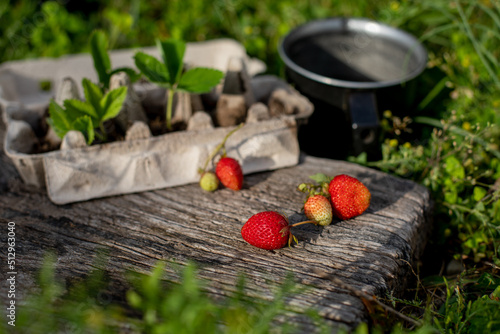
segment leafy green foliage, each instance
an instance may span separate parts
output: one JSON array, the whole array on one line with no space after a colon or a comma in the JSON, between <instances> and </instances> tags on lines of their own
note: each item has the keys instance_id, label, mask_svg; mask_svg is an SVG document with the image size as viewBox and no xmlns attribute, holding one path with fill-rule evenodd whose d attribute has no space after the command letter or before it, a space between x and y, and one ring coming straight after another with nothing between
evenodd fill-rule
<instances>
[{"instance_id":1,"label":"leafy green foliage","mask_svg":"<svg viewBox=\"0 0 500 334\"><path fill-rule=\"evenodd\" d=\"M134 323L141 332L150 333L260 333L264 334L270 332L274 322L279 317L285 316L287 296L298 293L303 290L294 283L291 274L275 292L273 300L267 303L255 299L245 295L245 278L240 276L234 293L224 300L218 303L209 298L203 291L205 283L196 278L196 268L191 262L182 269L182 284L168 287L162 282L165 267L164 263L159 263L154 269L151 276L143 276L135 274L132 280L134 288L127 292L127 299L129 304L140 312L142 319ZM295 326L285 323L277 332L282 333L288 333L296 330ZM318 318L312 318L316 323L321 324Z\"/></svg>"},{"instance_id":2,"label":"leafy green foliage","mask_svg":"<svg viewBox=\"0 0 500 334\"><path fill-rule=\"evenodd\" d=\"M418 290L425 296L406 301L393 298L388 301L406 310L418 310L417 315L423 319L424 326L410 331L398 325L392 332L435 333L439 328L444 332L471 332L480 327L488 329L495 313L488 296L498 289L498 275L500 204L499 196L500 160L498 156L500 137L499 59L500 9L496 1L392 0L351 2L339 0L292 1L218 0L214 2L173 0L166 7L162 2L116 1L103 1L97 11L90 13L70 12L56 1L38 2L30 0L14 5L6 1L0 4L0 31L4 32L0 44L0 61L41 56L58 56L69 53L86 52L88 36L93 29L102 28L109 33L111 48L133 47L153 45L157 37L191 41L206 40L223 36L237 39L243 44L249 54L264 61L272 74L283 74L283 65L275 51L280 40L290 29L309 20L341 15L372 18L403 29L417 36L429 52L428 69L419 77L415 95L408 93L409 99L418 98L400 115L396 109L383 116L382 159L368 162L365 155L350 160L419 182L429 188L435 201L434 230L430 244L445 246L445 254L484 275L466 275L467 282L444 281L442 277L431 285L426 284ZM161 61L148 59L137 54L157 75L152 81L163 84L173 77ZM362 324L356 333L389 332L389 328L379 329ZM491 277L488 288L471 290L470 286L482 286L485 275ZM443 300L449 306L440 308ZM231 318L237 323L239 316Z\"/></svg>"},{"instance_id":3,"label":"leafy green foliage","mask_svg":"<svg viewBox=\"0 0 500 334\"><path fill-rule=\"evenodd\" d=\"M69 99L64 101L64 108L59 105L53 100L50 101L48 123L54 130L57 135L62 139L69 130L74 130L82 132L85 136L89 145L93 142L96 134L104 141L106 140L106 132L103 127L104 122L117 116L121 109L127 94L127 87L120 87L103 94L100 88L84 77L82 84L86 101L82 101L74 99ZM94 131L97 128L101 129L99 134Z\"/></svg>"},{"instance_id":4,"label":"leafy green foliage","mask_svg":"<svg viewBox=\"0 0 500 334\"><path fill-rule=\"evenodd\" d=\"M194 333L203 331L209 333L213 332L217 329L216 306L206 295L201 292L200 282L196 279L195 274L194 266L190 265L186 267L183 273L182 285L177 287L166 290L162 280L165 267L164 264L159 264L153 271L151 276L145 276L136 283L136 289L127 291L127 299L130 305L139 310L142 314L142 320L136 324L142 329L141 332L156 333Z\"/></svg>"},{"instance_id":5,"label":"leafy green foliage","mask_svg":"<svg viewBox=\"0 0 500 334\"><path fill-rule=\"evenodd\" d=\"M99 81L103 89L105 90L109 89L110 78L115 74L119 72L125 72L129 76L131 81L134 82L140 78L140 74L135 72L132 68L124 67L113 69L111 67L111 62L109 56L107 52L108 44L108 40L104 32L100 30L95 30L92 34L90 38L90 43L91 53L96 71L98 75Z\"/></svg>"},{"instance_id":6,"label":"leafy green foliage","mask_svg":"<svg viewBox=\"0 0 500 334\"><path fill-rule=\"evenodd\" d=\"M470 287L466 286L461 278L452 286L445 279L446 291L446 301L438 311L439 321L435 321L436 328L443 333L494 333L500 331L500 302L497 296L500 284L500 278L495 278L490 275L484 274L479 278L477 283ZM479 293L483 293L496 286L497 288L490 294L486 294L478 296L474 293L476 289ZM475 294L477 298L470 298L474 296ZM486 285L484 281L488 281Z\"/></svg>"},{"instance_id":7,"label":"leafy green foliage","mask_svg":"<svg viewBox=\"0 0 500 334\"><path fill-rule=\"evenodd\" d=\"M405 118L385 111L381 123L383 127L382 160L367 161L366 156L352 157L353 161L377 168L396 175L415 180L430 189L435 206L434 219L435 227L430 242L431 246L445 247L444 260L448 257L472 269L462 272L463 279L451 284L442 277L437 285L421 287L423 296L421 313L427 326L442 333L498 332L498 302L489 295L499 287L498 268L500 264L500 149L500 118L498 112L500 102L497 95L500 73L499 50L495 45L500 37L500 8L494 2L468 1L423 1L418 3L402 1L383 10L384 19L410 31L417 31L429 50L429 69L423 78L427 92L412 110L405 110ZM486 275L493 277L487 289L473 289L482 285ZM436 294L441 294L444 304L437 298Z\"/></svg>"},{"instance_id":8,"label":"leafy green foliage","mask_svg":"<svg viewBox=\"0 0 500 334\"><path fill-rule=\"evenodd\" d=\"M155 58L139 51L134 57L137 68L151 81L166 88L173 90L185 91L192 93L201 93L210 91L215 85L219 83L223 76L222 72L217 70L205 68L195 68L189 69L184 73L182 73L183 65L182 58L183 60L185 49L185 43L177 40L169 40L161 41L157 40L157 46L162 57L163 64Z\"/></svg>"},{"instance_id":9,"label":"leafy green foliage","mask_svg":"<svg viewBox=\"0 0 500 334\"><path fill-rule=\"evenodd\" d=\"M65 136L67 132L73 130L82 132L86 138L89 145L93 142L95 134L93 125L90 116L78 111L78 108L73 106L78 102L75 100L69 100L65 101L65 109L64 109L52 100L49 106L49 110L50 116L47 121L49 125L53 128L56 134L61 138Z\"/></svg>"},{"instance_id":10,"label":"leafy green foliage","mask_svg":"<svg viewBox=\"0 0 500 334\"><path fill-rule=\"evenodd\" d=\"M152 56L139 51L134 57L136 66L150 81L168 89L168 102L166 110L166 123L167 129L171 130L172 104L173 98L176 91L184 91L190 93L204 93L209 91L220 82L224 74L218 70L198 67L189 69L183 74L183 60L186 46L183 41L172 39L162 41L157 40L156 44L161 55L162 63Z\"/></svg>"},{"instance_id":11,"label":"leafy green foliage","mask_svg":"<svg viewBox=\"0 0 500 334\"><path fill-rule=\"evenodd\" d=\"M83 277L66 284L58 280L55 274L55 256L47 254L39 274L37 289L29 293L25 303L18 311L14 333L57 333L61 332L82 333L118 333L126 329L122 327L125 323L127 330L139 333L208 333L251 333L255 334L280 333L297 333L297 327L288 323L289 315L286 301L289 296L303 292L304 288L296 285L291 274L278 287L273 283L274 294L272 300L268 302L258 300L245 293L246 280L241 275L236 283L235 291L216 301L205 292L207 282L198 278L196 265L189 263L185 266L173 265L176 272L180 273L181 283L167 283L166 267L164 262L159 262L148 275L130 271L128 283L120 283L126 285L126 292L120 297L112 287L112 282L104 269L107 263L106 252L101 251L95 259L92 270ZM319 333L328 333L329 329L318 314L311 310L303 315L318 325ZM277 321L283 324L279 327L274 326Z\"/></svg>"},{"instance_id":12,"label":"leafy green foliage","mask_svg":"<svg viewBox=\"0 0 500 334\"><path fill-rule=\"evenodd\" d=\"M435 126L427 144L414 146L409 143L400 146L397 139L387 139L382 148L383 159L375 162L364 162L368 165L412 179L424 185L430 189L436 204L436 216L440 219L439 223L446 227L442 235L434 239L444 243L446 239L452 236L461 240L461 248L454 249L456 258L467 254L475 262L487 258L500 265L498 249L500 245L500 222L498 212L500 196L497 181L500 177L500 154L495 143L500 142L499 126L494 125L476 126L472 129L465 120L466 114L459 116L455 114L448 119L439 121L423 118L414 119L422 124ZM356 161L361 163L364 157L358 157Z\"/></svg>"},{"instance_id":13,"label":"leafy green foliage","mask_svg":"<svg viewBox=\"0 0 500 334\"><path fill-rule=\"evenodd\" d=\"M103 254L98 254L94 264L98 269L94 269L88 273L84 279L74 279L71 284L66 284L57 278L55 268L57 257L50 253L45 256L41 269L38 274L37 288L29 293L24 300L24 304L17 309L16 326L11 328L9 333L28 333L33 334L70 332L75 333L87 332L98 333L116 333L117 329L111 320L123 319L123 310L117 305L111 304L111 298L108 291L109 282L102 267L105 262Z\"/></svg>"},{"instance_id":14,"label":"leafy green foliage","mask_svg":"<svg viewBox=\"0 0 500 334\"><path fill-rule=\"evenodd\" d=\"M21 3L16 3L5 1L0 4L0 28L2 35L0 42L1 55L0 62L7 60L35 57L57 57L66 54L81 51L88 37L87 24L80 15L68 12L63 5L56 1L47 1L42 3L38 1L29 0Z\"/></svg>"}]
</instances>

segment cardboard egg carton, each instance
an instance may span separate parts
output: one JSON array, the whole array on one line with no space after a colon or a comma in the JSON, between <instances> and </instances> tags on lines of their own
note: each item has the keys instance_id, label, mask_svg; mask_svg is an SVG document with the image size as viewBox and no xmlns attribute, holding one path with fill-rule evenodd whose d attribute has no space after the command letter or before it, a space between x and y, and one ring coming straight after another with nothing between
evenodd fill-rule
<instances>
[{"instance_id":1,"label":"cardboard egg carton","mask_svg":"<svg viewBox=\"0 0 500 334\"><path fill-rule=\"evenodd\" d=\"M298 163L300 150L297 138L297 126L312 114L314 108L310 102L278 77L257 75L266 69L261 61L249 58L241 45L233 40L222 39L187 44L185 66L217 68L225 72L225 79L210 95L217 107L211 114L201 109L199 96L177 94L173 120L187 124L186 129L153 136L142 116L141 105L164 103L165 92L148 82L131 84L122 78L116 81L130 86L128 100L120 113L120 124L128 124L124 140L87 146L82 134L71 131L61 140L48 129L39 128L46 114L50 99L60 100L70 96L77 98L82 96L81 78L86 78L98 82L90 55L73 55L55 59L43 59L5 63L0 66L0 104L3 119L7 126L4 149L27 184L46 188L50 199L58 205L103 197L171 187L199 182L198 171L212 151L238 123L245 122L244 126L231 135L226 143L227 154L239 161L245 174L292 166ZM136 50L110 51L111 60L114 67L134 66L132 58ZM40 140L40 132L48 144L57 148L44 153L34 153L34 148ZM50 91L40 90L40 81L52 82ZM146 48L141 50L159 58L156 48ZM218 120L224 114L229 115L224 122ZM231 122L232 113L240 112Z\"/></svg>"}]
</instances>

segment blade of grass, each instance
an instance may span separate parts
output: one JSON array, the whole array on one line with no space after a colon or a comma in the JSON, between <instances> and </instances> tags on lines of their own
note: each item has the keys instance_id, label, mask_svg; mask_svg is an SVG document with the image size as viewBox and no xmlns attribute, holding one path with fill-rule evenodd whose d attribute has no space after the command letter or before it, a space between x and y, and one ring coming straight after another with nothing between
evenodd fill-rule
<instances>
[{"instance_id":1,"label":"blade of grass","mask_svg":"<svg viewBox=\"0 0 500 334\"><path fill-rule=\"evenodd\" d=\"M486 33L490 34L494 37L498 39L500 39L500 30L498 31L491 29L492 28L479 23L474 23L476 24L471 25L475 28L479 30L483 30L481 31L486 34Z\"/></svg>"},{"instance_id":2,"label":"blade of grass","mask_svg":"<svg viewBox=\"0 0 500 334\"><path fill-rule=\"evenodd\" d=\"M459 27L458 23L454 22L436 27L422 35L419 39L420 42L423 42L439 34L448 30L456 29Z\"/></svg>"},{"instance_id":3,"label":"blade of grass","mask_svg":"<svg viewBox=\"0 0 500 334\"><path fill-rule=\"evenodd\" d=\"M479 46L481 50L484 54L485 58L490 62L490 64L496 68L500 69L500 64L497 60L497 59L484 45L480 44Z\"/></svg>"},{"instance_id":4,"label":"blade of grass","mask_svg":"<svg viewBox=\"0 0 500 334\"><path fill-rule=\"evenodd\" d=\"M481 145L490 152L496 157L500 159L500 151L492 148L490 144L483 139L467 131L456 126L451 125L448 130L453 133L471 139L475 142ZM428 117L423 116L419 116L414 118L414 122L416 123L428 125L438 128L443 129L444 127L442 123L439 120Z\"/></svg>"},{"instance_id":5,"label":"blade of grass","mask_svg":"<svg viewBox=\"0 0 500 334\"><path fill-rule=\"evenodd\" d=\"M418 106L418 110L422 110L426 108L433 99L446 87L446 82L450 79L447 77L445 77L441 79L427 95L420 103Z\"/></svg>"},{"instance_id":6,"label":"blade of grass","mask_svg":"<svg viewBox=\"0 0 500 334\"><path fill-rule=\"evenodd\" d=\"M426 8L429 9L432 13L432 11L436 11L443 15L444 17L448 18L449 21L452 22L456 21L456 17L454 15L450 10L449 3L446 1L430 1L428 5L430 7Z\"/></svg>"},{"instance_id":7,"label":"blade of grass","mask_svg":"<svg viewBox=\"0 0 500 334\"><path fill-rule=\"evenodd\" d=\"M493 1L493 5L496 7L499 12L500 12L500 3L496 2Z\"/></svg>"},{"instance_id":8,"label":"blade of grass","mask_svg":"<svg viewBox=\"0 0 500 334\"><path fill-rule=\"evenodd\" d=\"M497 87L500 88L500 80L490 66L484 57L478 42L474 35L470 26L468 22L467 18L459 1L455 1L459 15L462 21L463 27L467 36L471 42L478 56L486 70L491 77Z\"/></svg>"},{"instance_id":9,"label":"blade of grass","mask_svg":"<svg viewBox=\"0 0 500 334\"><path fill-rule=\"evenodd\" d=\"M500 29L500 16L498 15L492 10L480 2L477 3L477 4L479 8L481 8L484 12L490 16L498 28Z\"/></svg>"}]
</instances>

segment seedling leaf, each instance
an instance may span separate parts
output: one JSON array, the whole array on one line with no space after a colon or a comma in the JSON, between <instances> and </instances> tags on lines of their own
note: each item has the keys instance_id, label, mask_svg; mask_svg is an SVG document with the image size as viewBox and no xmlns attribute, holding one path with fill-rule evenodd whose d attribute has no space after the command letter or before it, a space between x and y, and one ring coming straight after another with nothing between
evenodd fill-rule
<instances>
[{"instance_id":1,"label":"seedling leaf","mask_svg":"<svg viewBox=\"0 0 500 334\"><path fill-rule=\"evenodd\" d=\"M134 57L136 67L152 82L156 83L162 86L169 88L170 86L170 78L165 65L158 60L154 57L149 55L142 52L137 52Z\"/></svg>"},{"instance_id":2,"label":"seedling leaf","mask_svg":"<svg viewBox=\"0 0 500 334\"><path fill-rule=\"evenodd\" d=\"M193 69L188 71L182 75L183 67L183 59L186 47L186 43L179 40L170 39L163 41L156 39L157 47L162 57L163 63L153 57L142 52L137 52L134 57L136 66L150 81L168 89L168 100L166 108L166 127L168 131L172 129L171 122L172 114L173 98L176 91L180 90L192 93L202 93L208 91L219 82L223 75L221 72L211 69Z\"/></svg>"},{"instance_id":3,"label":"seedling leaf","mask_svg":"<svg viewBox=\"0 0 500 334\"><path fill-rule=\"evenodd\" d=\"M194 68L185 72L181 77L178 85L178 89L193 93L203 93L208 92L216 85L220 82L224 75L221 71L213 69L207 68Z\"/></svg>"},{"instance_id":4,"label":"seedling leaf","mask_svg":"<svg viewBox=\"0 0 500 334\"><path fill-rule=\"evenodd\" d=\"M168 39L164 41L156 40L157 46L160 51L162 59L168 71L169 75L169 82L172 86L179 81L180 76L183 68L183 59L186 47L186 45L183 41L172 39Z\"/></svg>"},{"instance_id":5,"label":"seedling leaf","mask_svg":"<svg viewBox=\"0 0 500 334\"><path fill-rule=\"evenodd\" d=\"M101 101L100 105L103 112L100 116L100 121L103 122L109 119L116 117L119 113L122 107L122 105L126 97L127 93L127 87L124 86L110 91L105 95Z\"/></svg>"},{"instance_id":6,"label":"seedling leaf","mask_svg":"<svg viewBox=\"0 0 500 334\"><path fill-rule=\"evenodd\" d=\"M106 36L103 32L99 30L95 30L92 34L90 38L90 43L92 58L93 56L94 66L97 72L100 82L106 84L104 85L109 85L109 73L111 70L111 63L109 57L107 53L108 41Z\"/></svg>"},{"instance_id":7,"label":"seedling leaf","mask_svg":"<svg viewBox=\"0 0 500 334\"><path fill-rule=\"evenodd\" d=\"M83 115L87 115L96 120L97 121L99 120L99 116L94 108L90 103L74 99L68 99L64 101L64 106L66 110L66 116L69 121L73 122L79 117Z\"/></svg>"},{"instance_id":8,"label":"seedling leaf","mask_svg":"<svg viewBox=\"0 0 500 334\"><path fill-rule=\"evenodd\" d=\"M329 183L331 180L331 178L326 175L322 173L318 173L310 176L308 177L317 183L320 184L327 182L325 183Z\"/></svg>"},{"instance_id":9,"label":"seedling leaf","mask_svg":"<svg viewBox=\"0 0 500 334\"><path fill-rule=\"evenodd\" d=\"M85 135L87 140L87 144L90 145L94 141L95 135L94 128L92 120L89 116L85 115L76 119L72 126L73 129L81 132Z\"/></svg>"},{"instance_id":10,"label":"seedling leaf","mask_svg":"<svg viewBox=\"0 0 500 334\"><path fill-rule=\"evenodd\" d=\"M66 133L71 129L71 125L70 121L66 118L66 111L53 100L51 100L49 106L49 112L50 118L47 119L47 121L54 131L58 137L63 138Z\"/></svg>"},{"instance_id":11,"label":"seedling leaf","mask_svg":"<svg viewBox=\"0 0 500 334\"><path fill-rule=\"evenodd\" d=\"M89 79L85 78L82 80L82 84L84 91L85 98L87 102L88 103L93 106L97 114L101 114L102 113L100 105L100 102L103 97L102 91L101 90L96 84L92 83Z\"/></svg>"}]
</instances>

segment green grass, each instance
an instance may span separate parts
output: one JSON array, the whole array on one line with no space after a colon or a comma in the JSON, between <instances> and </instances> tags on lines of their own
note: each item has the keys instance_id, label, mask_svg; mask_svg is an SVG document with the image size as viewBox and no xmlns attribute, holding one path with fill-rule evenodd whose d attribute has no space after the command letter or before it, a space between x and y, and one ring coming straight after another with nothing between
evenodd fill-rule
<instances>
[{"instance_id":1,"label":"green grass","mask_svg":"<svg viewBox=\"0 0 500 334\"><path fill-rule=\"evenodd\" d=\"M305 2L292 1L218 0L211 2L199 0L172 0L166 5L161 1L110 0L97 3L89 2L90 10L76 4L60 5L61 1L5 3L0 4L0 51L0 62L31 57L55 57L70 53L87 52L87 39L93 29L100 28L108 33L111 48L151 46L156 38L181 38L189 42L222 37L234 38L243 43L249 54L266 62L269 73L283 75L283 65L276 52L279 41L291 28L313 19L335 16L360 16L375 19L403 29L419 37L429 52L428 69L420 76L417 90L407 97L413 101L407 110L382 111L381 119L383 130L381 141L382 160L368 162L364 156L349 158L354 161L415 181L428 187L435 202L434 229L427 250L441 255L428 257L415 268L414 283L407 296L387 296L384 301L401 312L418 320L423 325L416 328L397 317L376 309L371 315L369 325L362 325L356 332L473 333L480 330L492 332L499 331L500 235L500 60L500 3L492 0L361 1L357 2L316 0ZM130 292L127 303L135 310L136 326L146 326L149 330L166 325L161 317L151 318L149 309L141 303L148 298L138 289L136 298ZM216 324L224 312L200 292L195 299L210 311L202 316ZM48 298L39 300L42 305L58 305L57 300L67 300L67 293L53 286ZM243 309L260 309L250 303L234 307L235 319L253 323L239 313ZM448 263L460 263L464 269L461 273L446 271ZM184 284L194 284L194 271L187 269ZM49 317L46 328L60 328L56 318ZM121 318L123 309L107 308L102 312L110 312ZM67 322L89 326L81 319L68 316ZM189 300L184 300L184 307L196 309ZM53 314L63 311L56 308Z\"/></svg>"},{"instance_id":2,"label":"green grass","mask_svg":"<svg viewBox=\"0 0 500 334\"><path fill-rule=\"evenodd\" d=\"M30 292L29 296L17 310L15 326L11 327L4 323L0 324L0 333L27 333L31 334L62 333L118 333L126 331L136 333L179 334L204 333L208 334L225 333L229 334L244 333L260 334L275 333L295 333L299 331L299 327L291 322L286 300L289 296L302 292L305 288L296 284L291 273L283 282L268 282L265 288L273 293L272 301L258 300L247 295L245 288L245 277L240 275L235 284L235 290L215 301L206 294L205 289L209 283L198 278L196 265L191 261L184 266L173 263L167 264L180 274L180 282L175 283L176 279L165 274L166 262L158 262L149 274L129 271L120 285L120 290L114 289L105 269L107 261L103 252L97 256L92 270L83 277L75 278L69 285L59 281L55 273L55 256L47 254L38 276L37 286ZM310 323L316 324L319 333L326 333L328 328L314 310L304 310L304 316L309 318Z\"/></svg>"}]
</instances>

